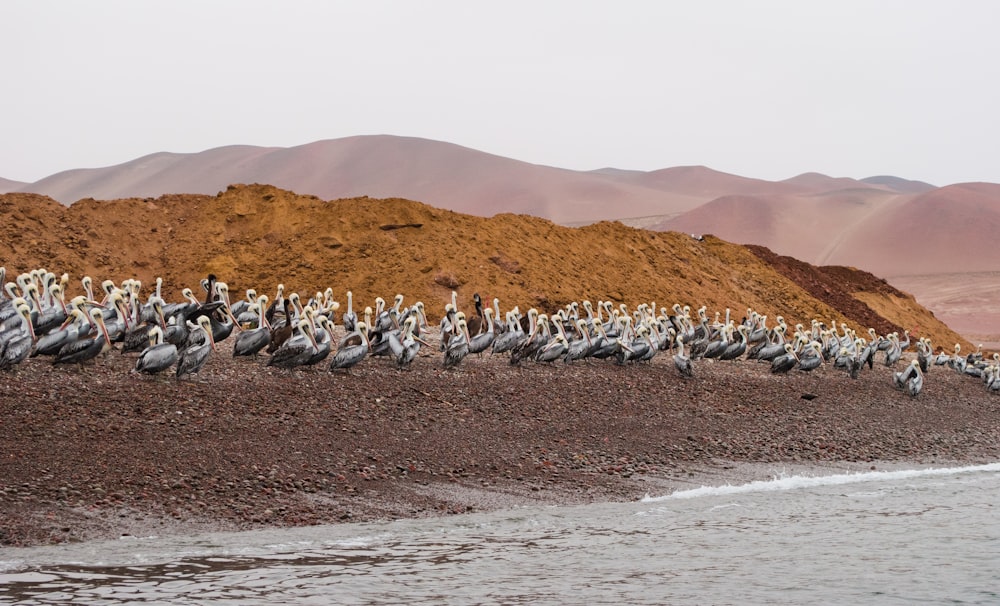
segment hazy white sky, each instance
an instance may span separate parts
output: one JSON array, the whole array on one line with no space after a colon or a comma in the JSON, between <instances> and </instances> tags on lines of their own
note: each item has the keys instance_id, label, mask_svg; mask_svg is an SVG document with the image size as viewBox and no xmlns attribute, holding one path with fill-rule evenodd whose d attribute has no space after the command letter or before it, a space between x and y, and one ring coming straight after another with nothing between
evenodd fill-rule
<instances>
[{"instance_id":1,"label":"hazy white sky","mask_svg":"<svg viewBox=\"0 0 1000 606\"><path fill-rule=\"evenodd\" d=\"M437 139L533 163L584 170L609 166L647 170L695 163L750 177L781 180L808 171L860 178L884 173L943 185L963 181L1000 181L1000 1L809 1L489 2L176 1L21 1L1 2L0 177L30 182L64 169L113 165L156 151L195 152L232 143L282 147L359 134L393 134Z\"/></svg>"}]
</instances>

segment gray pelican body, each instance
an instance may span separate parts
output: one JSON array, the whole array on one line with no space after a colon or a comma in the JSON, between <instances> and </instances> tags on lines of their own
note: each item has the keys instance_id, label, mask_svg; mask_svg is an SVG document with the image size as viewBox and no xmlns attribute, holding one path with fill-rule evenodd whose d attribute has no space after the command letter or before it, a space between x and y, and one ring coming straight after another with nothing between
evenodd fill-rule
<instances>
[{"instance_id":1,"label":"gray pelican body","mask_svg":"<svg viewBox=\"0 0 1000 606\"><path fill-rule=\"evenodd\" d=\"M79 309L72 309L61 330L53 331L38 339L36 346L31 355L56 355L63 346L88 334L91 327L84 312Z\"/></svg>"},{"instance_id":2,"label":"gray pelican body","mask_svg":"<svg viewBox=\"0 0 1000 606\"><path fill-rule=\"evenodd\" d=\"M682 376L687 377L693 377L693 367L690 358L684 354L683 343L683 336L679 336L675 339L678 346L678 352L673 357L673 361L675 366Z\"/></svg>"},{"instance_id":3,"label":"gray pelican body","mask_svg":"<svg viewBox=\"0 0 1000 606\"><path fill-rule=\"evenodd\" d=\"M180 378L185 375L198 374L207 360L210 352L216 348L212 335L210 319L206 316L200 316L195 324L189 327L190 333L198 333L195 342L200 338L201 342L187 346L179 355L176 371L176 377Z\"/></svg>"},{"instance_id":4,"label":"gray pelican body","mask_svg":"<svg viewBox=\"0 0 1000 606\"><path fill-rule=\"evenodd\" d=\"M235 341L233 351L233 356L256 356L271 343L271 328L267 321L264 313L259 313L258 318L259 327L244 330L238 334ZM266 295L260 295L255 302L257 310L265 310L268 299Z\"/></svg>"},{"instance_id":5,"label":"gray pelican body","mask_svg":"<svg viewBox=\"0 0 1000 606\"><path fill-rule=\"evenodd\" d=\"M232 305L230 310L237 319L237 323L242 326L244 323L240 316L246 312L248 312L257 300L258 298L257 291L254 289L247 289L245 298L241 299ZM256 318L250 318L251 321L256 322Z\"/></svg>"},{"instance_id":6,"label":"gray pelican body","mask_svg":"<svg viewBox=\"0 0 1000 606\"><path fill-rule=\"evenodd\" d=\"M469 354L469 337L467 331L466 323L464 319L460 319L457 323L458 334L450 340L445 352L443 364L446 369L456 367Z\"/></svg>"},{"instance_id":7,"label":"gray pelican body","mask_svg":"<svg viewBox=\"0 0 1000 606\"><path fill-rule=\"evenodd\" d=\"M315 353L309 358L305 364L307 366L313 366L325 360L331 352L332 348L332 335L328 325L329 319L325 316L319 316L314 319L319 322L319 326L315 326L314 331L314 338L317 349Z\"/></svg>"},{"instance_id":8,"label":"gray pelican body","mask_svg":"<svg viewBox=\"0 0 1000 606\"><path fill-rule=\"evenodd\" d=\"M923 373L921 372L918 364L915 368L915 372L911 376L906 385L906 390L909 395L914 398L918 396L921 393L923 385Z\"/></svg>"},{"instance_id":9,"label":"gray pelican body","mask_svg":"<svg viewBox=\"0 0 1000 606\"><path fill-rule=\"evenodd\" d=\"M149 344L151 333L153 326L165 326L164 317L162 313L162 301L155 296L150 299L149 314L142 314L146 319L139 325L135 326L125 334L122 347L122 353L135 352L143 351ZM161 329L161 337L163 336Z\"/></svg>"},{"instance_id":10,"label":"gray pelican body","mask_svg":"<svg viewBox=\"0 0 1000 606\"><path fill-rule=\"evenodd\" d=\"M585 358L590 356L594 349L594 342L591 338L586 324L586 320L582 319L578 319L575 323L578 331L581 335L580 339L575 339L567 343L567 349L564 356L564 362L568 363Z\"/></svg>"},{"instance_id":11,"label":"gray pelican body","mask_svg":"<svg viewBox=\"0 0 1000 606\"><path fill-rule=\"evenodd\" d=\"M369 347L367 336L367 324L364 322L356 322L355 329L351 336L357 336L361 343L355 344L350 342L351 340L347 338L342 340L342 344L332 358L329 368L330 371L341 370L348 370L359 363L367 356Z\"/></svg>"},{"instance_id":12,"label":"gray pelican body","mask_svg":"<svg viewBox=\"0 0 1000 606\"><path fill-rule=\"evenodd\" d=\"M734 343L730 343L727 347L718 357L723 360L734 360L740 357L746 352L748 342L747 339L747 327L741 324L737 329L740 335L741 339Z\"/></svg>"},{"instance_id":13,"label":"gray pelican body","mask_svg":"<svg viewBox=\"0 0 1000 606\"><path fill-rule=\"evenodd\" d=\"M405 320L402 331L399 336L392 334L389 337L390 347L396 360L397 367L401 368L408 368L416 356L419 351L421 345L426 343L414 335L414 330L417 323L417 318L412 316Z\"/></svg>"},{"instance_id":14,"label":"gray pelican body","mask_svg":"<svg viewBox=\"0 0 1000 606\"><path fill-rule=\"evenodd\" d=\"M917 343L917 356L918 364L922 372L927 373L931 365L931 347L928 339L920 338Z\"/></svg>"},{"instance_id":15,"label":"gray pelican body","mask_svg":"<svg viewBox=\"0 0 1000 606\"><path fill-rule=\"evenodd\" d=\"M155 326L149 330L149 345L140 355L135 364L135 371L146 374L156 374L167 369L178 361L178 353L175 344L163 342L163 332L159 326Z\"/></svg>"},{"instance_id":16,"label":"gray pelican body","mask_svg":"<svg viewBox=\"0 0 1000 606\"><path fill-rule=\"evenodd\" d=\"M915 360L902 371L893 373L893 380L894 386L898 389L905 389L910 379L919 369L917 361Z\"/></svg>"},{"instance_id":17,"label":"gray pelican body","mask_svg":"<svg viewBox=\"0 0 1000 606\"><path fill-rule=\"evenodd\" d=\"M516 346L518 342L525 338L525 334L522 329L513 312L507 312L506 316L507 326L505 330L495 336L491 349L492 354L506 353L510 351Z\"/></svg>"},{"instance_id":18,"label":"gray pelican body","mask_svg":"<svg viewBox=\"0 0 1000 606\"><path fill-rule=\"evenodd\" d=\"M18 333L6 339L0 347L0 370L7 370L19 364L29 357L35 342L35 334L30 317L30 307L25 303L16 305L16 309L22 323L22 328Z\"/></svg>"},{"instance_id":19,"label":"gray pelican body","mask_svg":"<svg viewBox=\"0 0 1000 606\"><path fill-rule=\"evenodd\" d=\"M544 314L538 314L536 319L530 321L535 325L524 340L520 341L511 351L510 364L517 365L523 359L533 359L536 354L540 350L552 339L548 333L548 317ZM529 310L529 319L531 312L534 310Z\"/></svg>"},{"instance_id":20,"label":"gray pelican body","mask_svg":"<svg viewBox=\"0 0 1000 606\"><path fill-rule=\"evenodd\" d=\"M805 372L809 372L821 366L824 360L821 346L818 342L814 341L809 344L809 349L811 349L811 355L801 356L799 358L798 370Z\"/></svg>"},{"instance_id":21,"label":"gray pelican body","mask_svg":"<svg viewBox=\"0 0 1000 606\"><path fill-rule=\"evenodd\" d=\"M97 326L97 336L80 339L69 343L62 347L54 359L53 364L81 363L93 359L103 351L111 347L111 341L108 335L101 310L93 308L88 312L93 324Z\"/></svg>"},{"instance_id":22,"label":"gray pelican body","mask_svg":"<svg viewBox=\"0 0 1000 606\"><path fill-rule=\"evenodd\" d=\"M551 341L538 351L534 359L539 362L551 363L565 355L567 351L568 345L566 338L563 334L557 334Z\"/></svg>"},{"instance_id":23,"label":"gray pelican body","mask_svg":"<svg viewBox=\"0 0 1000 606\"><path fill-rule=\"evenodd\" d=\"M898 337L894 332L888 337L889 345L885 357L885 366L892 367L898 362L902 355L902 350L899 344Z\"/></svg>"},{"instance_id":24,"label":"gray pelican body","mask_svg":"<svg viewBox=\"0 0 1000 606\"><path fill-rule=\"evenodd\" d=\"M341 319L346 332L350 333L354 332L358 321L358 317L356 313L353 309L353 295L352 291L347 291L347 310L343 315Z\"/></svg>"},{"instance_id":25,"label":"gray pelican body","mask_svg":"<svg viewBox=\"0 0 1000 606\"><path fill-rule=\"evenodd\" d=\"M274 352L266 365L289 369L293 369L306 365L313 355L317 353L319 349L314 337L312 327L308 319L302 318L297 326L299 334L285 342L278 350Z\"/></svg>"},{"instance_id":26,"label":"gray pelican body","mask_svg":"<svg viewBox=\"0 0 1000 606\"><path fill-rule=\"evenodd\" d=\"M484 324L485 328L485 332L481 332L471 337L468 344L470 354L480 354L492 345L496 337L492 320L492 308L487 308L483 310L485 319Z\"/></svg>"},{"instance_id":27,"label":"gray pelican body","mask_svg":"<svg viewBox=\"0 0 1000 606\"><path fill-rule=\"evenodd\" d=\"M702 357L710 359L719 357L726 351L730 344L728 340L728 332L724 327L720 334L720 339L711 341L710 340L704 350Z\"/></svg>"},{"instance_id":28,"label":"gray pelican body","mask_svg":"<svg viewBox=\"0 0 1000 606\"><path fill-rule=\"evenodd\" d=\"M774 358L771 363L771 373L776 374L785 374L793 368L799 361L796 353L789 342L784 345L785 354Z\"/></svg>"}]
</instances>

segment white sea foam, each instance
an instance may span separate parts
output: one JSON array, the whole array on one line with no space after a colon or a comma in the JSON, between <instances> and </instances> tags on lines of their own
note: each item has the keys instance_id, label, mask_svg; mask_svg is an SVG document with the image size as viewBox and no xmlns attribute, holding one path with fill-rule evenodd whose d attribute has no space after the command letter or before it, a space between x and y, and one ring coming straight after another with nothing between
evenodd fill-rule
<instances>
[{"instance_id":1,"label":"white sea foam","mask_svg":"<svg viewBox=\"0 0 1000 606\"><path fill-rule=\"evenodd\" d=\"M769 480L760 480L738 485L704 486L698 488L677 491L668 495L653 497L647 495L641 502L647 503L678 499L689 499L710 496L754 493L761 492L790 490L815 487L864 483L869 482L899 480L932 476L950 476L975 473L1000 472L1000 463L959 467L914 469L887 471L875 471L817 476L808 476L798 475L785 477L780 475Z\"/></svg>"}]
</instances>

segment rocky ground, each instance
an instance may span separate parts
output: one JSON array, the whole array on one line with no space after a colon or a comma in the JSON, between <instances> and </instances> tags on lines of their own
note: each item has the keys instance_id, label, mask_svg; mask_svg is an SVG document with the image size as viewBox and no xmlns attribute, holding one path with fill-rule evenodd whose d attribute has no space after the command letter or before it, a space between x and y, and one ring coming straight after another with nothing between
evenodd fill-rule
<instances>
[{"instance_id":1,"label":"rocky ground","mask_svg":"<svg viewBox=\"0 0 1000 606\"><path fill-rule=\"evenodd\" d=\"M157 534L429 516L536 503L571 503L636 499L697 480L760 461L812 465L973 462L1000 461L1000 398L987 393L981 382L937 366L926 376L923 394L914 399L892 387L891 370L879 364L855 381L828 365L810 373L771 376L767 365L752 361L695 361L695 378L682 379L668 355L659 355L651 364L620 366L604 362L508 365L507 358L469 357L456 370L443 370L440 352L425 348L410 370L400 371L387 359L367 359L349 374L328 372L325 366L296 372L266 368L265 359L232 359L230 341L223 342L198 377L178 381L172 376L140 376L129 372L135 358L113 352L84 367L53 367L48 359L35 358L0 376L0 546L18 546L116 537L125 534Z\"/></svg>"}]
</instances>

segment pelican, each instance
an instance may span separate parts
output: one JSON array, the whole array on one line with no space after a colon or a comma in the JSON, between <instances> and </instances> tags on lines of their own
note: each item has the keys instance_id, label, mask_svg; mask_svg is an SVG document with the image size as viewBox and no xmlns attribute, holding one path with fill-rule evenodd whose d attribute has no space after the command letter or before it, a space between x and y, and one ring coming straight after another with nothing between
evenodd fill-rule
<instances>
[{"instance_id":1,"label":"pelican","mask_svg":"<svg viewBox=\"0 0 1000 606\"><path fill-rule=\"evenodd\" d=\"M724 326L720 329L719 336L719 340L710 340L704 350L702 357L707 358L716 358L722 355L727 349L729 345L729 334L728 326Z\"/></svg>"},{"instance_id":2,"label":"pelican","mask_svg":"<svg viewBox=\"0 0 1000 606\"><path fill-rule=\"evenodd\" d=\"M266 350L268 354L272 354L278 350L284 343L292 337L293 333L292 315L291 312L292 307L291 298L284 298L283 303L285 323L277 328L272 328L270 342ZM266 313L265 318L267 324L273 326L272 313L269 317ZM283 289L283 285L279 285L279 289ZM275 306L272 304L271 309Z\"/></svg>"},{"instance_id":3,"label":"pelican","mask_svg":"<svg viewBox=\"0 0 1000 606\"><path fill-rule=\"evenodd\" d=\"M565 335L559 332L552 340L539 350L535 357L535 361L549 363L553 362L563 356L566 352L568 347L568 343Z\"/></svg>"},{"instance_id":4,"label":"pelican","mask_svg":"<svg viewBox=\"0 0 1000 606\"><path fill-rule=\"evenodd\" d=\"M397 318L398 318L400 306L403 300L403 295L397 294L394 300L394 305L388 310L385 309L385 300L380 297L376 297L375 318L371 333L382 333L398 328Z\"/></svg>"},{"instance_id":5,"label":"pelican","mask_svg":"<svg viewBox=\"0 0 1000 606\"><path fill-rule=\"evenodd\" d=\"M358 318L357 314L353 309L353 295L352 291L347 291L347 311L342 316L342 323L345 330L349 333L354 332Z\"/></svg>"},{"instance_id":6,"label":"pelican","mask_svg":"<svg viewBox=\"0 0 1000 606\"><path fill-rule=\"evenodd\" d=\"M140 355L136 362L134 371L146 374L155 374L165 370L177 362L178 358L177 348L174 344L163 342L163 330L158 326L154 326L149 331L149 345Z\"/></svg>"},{"instance_id":7,"label":"pelican","mask_svg":"<svg viewBox=\"0 0 1000 606\"><path fill-rule=\"evenodd\" d=\"M123 338L122 353L137 352L143 351L149 345L150 333L153 325L165 326L166 325L162 311L163 307L162 305L163 301L154 295L150 300L150 306L152 310L152 321L135 326L130 330L126 332Z\"/></svg>"},{"instance_id":8,"label":"pelican","mask_svg":"<svg viewBox=\"0 0 1000 606\"><path fill-rule=\"evenodd\" d=\"M245 290L245 298L241 299L232 305L230 311L237 317L238 323L242 326L245 322L239 317L245 312L256 302L258 297L257 292L254 288Z\"/></svg>"},{"instance_id":9,"label":"pelican","mask_svg":"<svg viewBox=\"0 0 1000 606\"><path fill-rule=\"evenodd\" d=\"M456 324L458 334L449 341L447 348L445 352L443 364L446 369L455 367L469 354L469 337L465 319L459 319Z\"/></svg>"},{"instance_id":10,"label":"pelican","mask_svg":"<svg viewBox=\"0 0 1000 606\"><path fill-rule=\"evenodd\" d=\"M735 360L744 354L747 348L747 333L748 329L746 325L741 324L736 329L740 336L740 341L730 344L718 357L722 360Z\"/></svg>"},{"instance_id":11,"label":"pelican","mask_svg":"<svg viewBox=\"0 0 1000 606\"><path fill-rule=\"evenodd\" d=\"M279 310L287 313L286 299L284 295L285 288L284 284L278 284L275 298L271 305L266 309L265 314L269 323L273 326L277 324L275 321L274 317Z\"/></svg>"},{"instance_id":12,"label":"pelican","mask_svg":"<svg viewBox=\"0 0 1000 606\"><path fill-rule=\"evenodd\" d=\"M27 303L21 303L16 306L17 313L23 323L20 331L5 340L0 345L0 370L7 370L19 364L28 358L34 345L36 337L30 318L30 309Z\"/></svg>"},{"instance_id":13,"label":"pelican","mask_svg":"<svg viewBox=\"0 0 1000 606\"><path fill-rule=\"evenodd\" d=\"M674 365L683 377L693 377L693 368L690 358L684 354L683 343L684 340L682 335L677 335L676 342L678 346L678 353L673 356Z\"/></svg>"},{"instance_id":14,"label":"pelican","mask_svg":"<svg viewBox=\"0 0 1000 606\"><path fill-rule=\"evenodd\" d=\"M331 352L332 346L332 328L330 324L331 320L325 315L314 315L312 319L314 338L318 350L309 358L305 364L307 366L313 366L321 362L327 358Z\"/></svg>"},{"instance_id":15,"label":"pelican","mask_svg":"<svg viewBox=\"0 0 1000 606\"><path fill-rule=\"evenodd\" d=\"M206 316L199 316L196 323L189 326L190 333L200 333L201 342L187 347L180 353L175 375L178 379L185 375L197 374L204 365L208 358L210 351L217 349L212 334L210 319Z\"/></svg>"},{"instance_id":16,"label":"pelican","mask_svg":"<svg viewBox=\"0 0 1000 606\"><path fill-rule=\"evenodd\" d=\"M810 341L807 351L811 351L810 355L806 356L800 356L799 359L798 369L805 372L809 372L822 365L823 359L822 345L817 341Z\"/></svg>"},{"instance_id":17,"label":"pelican","mask_svg":"<svg viewBox=\"0 0 1000 606\"><path fill-rule=\"evenodd\" d=\"M925 373L928 371L931 364L931 354L932 350L929 338L922 337L918 339L916 346L917 348L917 358L921 371Z\"/></svg>"},{"instance_id":18,"label":"pelican","mask_svg":"<svg viewBox=\"0 0 1000 606\"><path fill-rule=\"evenodd\" d=\"M446 350L448 342L454 333L455 327L457 320L457 310L454 304L448 303L445 307L445 313L441 320L439 325L440 335L440 340L439 347L442 352ZM453 298L457 296L453 291Z\"/></svg>"},{"instance_id":19,"label":"pelican","mask_svg":"<svg viewBox=\"0 0 1000 606\"><path fill-rule=\"evenodd\" d=\"M564 362L568 363L588 357L594 351L594 343L589 333L586 320L581 318L575 321L575 325L581 337L568 342L566 352L564 356Z\"/></svg>"},{"instance_id":20,"label":"pelican","mask_svg":"<svg viewBox=\"0 0 1000 606\"><path fill-rule=\"evenodd\" d=\"M363 321L355 323L355 329L351 336L357 336L359 343L351 343L349 338L346 338L341 341L341 345L336 353L333 357L329 366L329 370L332 371L340 369L347 370L361 362L368 353L369 347L367 332L367 324Z\"/></svg>"},{"instance_id":21,"label":"pelican","mask_svg":"<svg viewBox=\"0 0 1000 606\"><path fill-rule=\"evenodd\" d=\"M68 343L62 347L54 359L53 364L81 363L92 359L104 351L111 348L111 341L108 335L102 312L99 308L91 308L89 314L92 324L96 326L98 331L96 336L76 340Z\"/></svg>"},{"instance_id":22,"label":"pelican","mask_svg":"<svg viewBox=\"0 0 1000 606\"><path fill-rule=\"evenodd\" d=\"M485 320L483 303L479 293L474 293L473 298L475 313L472 317L468 319L468 329L471 336L475 336L480 334L485 329L484 324Z\"/></svg>"},{"instance_id":23,"label":"pelican","mask_svg":"<svg viewBox=\"0 0 1000 606\"><path fill-rule=\"evenodd\" d=\"M905 389L907 386L914 373L919 372L919 363L914 359L903 371L893 373L893 378L894 386L899 389Z\"/></svg>"},{"instance_id":24,"label":"pelican","mask_svg":"<svg viewBox=\"0 0 1000 606\"><path fill-rule=\"evenodd\" d=\"M529 322L531 322L532 312L535 312L534 325L524 340L519 341L511 351L510 364L517 365L523 359L531 359L550 339L548 324L548 316L545 314L539 314L533 308L529 312Z\"/></svg>"},{"instance_id":25,"label":"pelican","mask_svg":"<svg viewBox=\"0 0 1000 606\"><path fill-rule=\"evenodd\" d=\"M957 342L954 347L954 355L948 360L947 364L960 373L964 373L967 363L965 357L960 356L961 346Z\"/></svg>"},{"instance_id":26,"label":"pelican","mask_svg":"<svg viewBox=\"0 0 1000 606\"><path fill-rule=\"evenodd\" d=\"M898 362L902 355L898 334L892 332L888 337L890 344L885 356L885 366L892 367Z\"/></svg>"},{"instance_id":27,"label":"pelican","mask_svg":"<svg viewBox=\"0 0 1000 606\"><path fill-rule=\"evenodd\" d=\"M59 330L53 331L39 338L31 355L55 355L66 344L74 341L81 337L81 330L85 336L89 332L91 327L86 315L81 309L74 307L70 311L69 315Z\"/></svg>"},{"instance_id":28,"label":"pelican","mask_svg":"<svg viewBox=\"0 0 1000 606\"><path fill-rule=\"evenodd\" d=\"M471 338L468 345L470 354L480 354L492 345L496 337L492 320L492 315L493 311L490 307L483 310L484 318L483 324L485 327L485 332L480 332Z\"/></svg>"},{"instance_id":29,"label":"pelican","mask_svg":"<svg viewBox=\"0 0 1000 606\"><path fill-rule=\"evenodd\" d=\"M260 351L270 344L272 331L271 326L267 321L266 315L260 311L267 308L268 296L261 294L257 299L254 305L259 312L258 320L260 325L256 328L244 330L237 335L233 350L233 356L250 356L257 357Z\"/></svg>"},{"instance_id":30,"label":"pelican","mask_svg":"<svg viewBox=\"0 0 1000 606\"><path fill-rule=\"evenodd\" d=\"M524 335L520 325L517 321L513 312L508 311L505 316L507 326L506 330L495 336L492 344L491 353L496 354L510 351Z\"/></svg>"},{"instance_id":31,"label":"pelican","mask_svg":"<svg viewBox=\"0 0 1000 606\"><path fill-rule=\"evenodd\" d=\"M914 370L906 385L907 392L913 399L921 393L923 385L923 374L918 365L913 366Z\"/></svg>"},{"instance_id":32,"label":"pelican","mask_svg":"<svg viewBox=\"0 0 1000 606\"><path fill-rule=\"evenodd\" d=\"M786 343L784 346L785 354L774 358L771 363L771 373L776 374L785 374L794 367L799 361L798 357L791 343Z\"/></svg>"},{"instance_id":33,"label":"pelican","mask_svg":"<svg viewBox=\"0 0 1000 606\"><path fill-rule=\"evenodd\" d=\"M299 334L289 339L278 349L272 355L268 361L267 365L288 369L293 369L307 364L311 357L319 351L313 332L312 324L308 318L304 317L299 322L297 326ZM312 315L310 309L308 315Z\"/></svg>"},{"instance_id":34,"label":"pelican","mask_svg":"<svg viewBox=\"0 0 1000 606\"><path fill-rule=\"evenodd\" d=\"M405 321L400 335L392 334L389 335L389 341L390 347L395 357L398 368L408 368L419 351L421 344L428 345L425 341L414 335L414 331L417 324L417 318L413 316L409 316Z\"/></svg>"}]
</instances>

